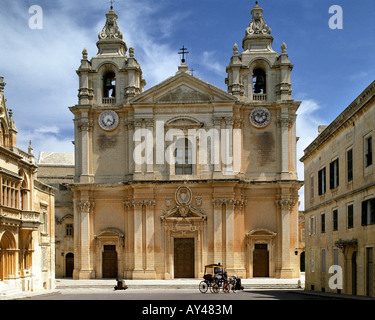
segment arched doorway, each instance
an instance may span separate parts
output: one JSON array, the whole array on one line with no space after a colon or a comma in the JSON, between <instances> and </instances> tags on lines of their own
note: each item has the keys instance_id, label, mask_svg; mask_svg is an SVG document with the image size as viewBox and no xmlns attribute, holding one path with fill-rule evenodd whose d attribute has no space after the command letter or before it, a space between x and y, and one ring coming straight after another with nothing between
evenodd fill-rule
<instances>
[{"instance_id":1,"label":"arched doorway","mask_svg":"<svg viewBox=\"0 0 375 320\"><path fill-rule=\"evenodd\" d=\"M74 255L73 253L69 253L66 255L65 262L65 274L66 278L71 278L73 277L74 263Z\"/></svg>"},{"instance_id":2,"label":"arched doorway","mask_svg":"<svg viewBox=\"0 0 375 320\"><path fill-rule=\"evenodd\" d=\"M246 234L247 239L248 255L248 277L274 277L275 273L275 263L273 257L273 250L274 245L273 240L277 234L271 230L265 229L255 229Z\"/></svg>"},{"instance_id":3,"label":"arched doorway","mask_svg":"<svg viewBox=\"0 0 375 320\"><path fill-rule=\"evenodd\" d=\"M16 272L16 259L15 255L16 251L16 242L14 237L12 233L7 231L1 236L0 247L0 280L3 281L11 275L15 276Z\"/></svg>"}]
</instances>

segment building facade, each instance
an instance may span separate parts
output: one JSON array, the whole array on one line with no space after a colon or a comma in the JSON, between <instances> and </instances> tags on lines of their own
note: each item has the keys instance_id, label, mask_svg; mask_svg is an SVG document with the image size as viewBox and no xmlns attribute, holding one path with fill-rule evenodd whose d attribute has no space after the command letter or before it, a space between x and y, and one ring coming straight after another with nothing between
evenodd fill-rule
<instances>
[{"instance_id":1,"label":"building facade","mask_svg":"<svg viewBox=\"0 0 375 320\"><path fill-rule=\"evenodd\" d=\"M263 10L257 3L251 12L252 18L242 43L243 53L235 43L227 72L227 93L192 75L183 58L176 74L144 92L145 83L140 63L136 60L134 48L128 47L117 24L118 15L111 9L106 15L106 23L99 35L97 55L89 61L87 50L83 50L81 64L77 72L79 79L79 103L69 108L74 115L75 149L75 166L74 183L70 184L73 213L65 213L73 222L74 252L69 252L74 264L72 275L74 279L125 277L131 279L166 279L184 277L202 277L205 264L221 262L230 274L237 274L242 277L265 277L290 278L299 277L299 257L294 254L298 244L298 191L302 184L297 177L296 154L296 112L301 102L292 99L290 74L293 67L289 60L284 42L279 54L272 49L273 36L263 17Z\"/></svg>"},{"instance_id":2,"label":"building facade","mask_svg":"<svg viewBox=\"0 0 375 320\"><path fill-rule=\"evenodd\" d=\"M373 82L326 128L319 135L306 149L301 160L304 164L305 186L306 265L305 284L305 289L360 295L375 296L374 266L373 262L375 238L375 168L373 155L375 127L375 82Z\"/></svg>"},{"instance_id":3,"label":"building facade","mask_svg":"<svg viewBox=\"0 0 375 320\"><path fill-rule=\"evenodd\" d=\"M27 152L18 149L16 145L17 131L12 115L12 110L8 111L4 94L5 81L1 76L0 81L0 180L1 184L0 195L0 295L8 294L12 292L49 290L55 287L55 256L54 207L54 189L38 180L37 175L37 168L31 144Z\"/></svg>"},{"instance_id":4,"label":"building facade","mask_svg":"<svg viewBox=\"0 0 375 320\"><path fill-rule=\"evenodd\" d=\"M55 227L55 278L72 277L74 265L74 226L73 207L72 194L68 186L74 182L74 154L54 152L40 152L37 163L38 169L38 179L49 185L55 189L55 215L54 219Z\"/></svg>"}]
</instances>

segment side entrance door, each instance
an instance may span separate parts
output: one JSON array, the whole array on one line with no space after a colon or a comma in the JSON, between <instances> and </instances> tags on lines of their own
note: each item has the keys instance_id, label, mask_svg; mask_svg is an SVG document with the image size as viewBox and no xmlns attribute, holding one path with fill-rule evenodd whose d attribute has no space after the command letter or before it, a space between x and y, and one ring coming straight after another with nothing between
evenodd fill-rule
<instances>
[{"instance_id":1,"label":"side entrance door","mask_svg":"<svg viewBox=\"0 0 375 320\"><path fill-rule=\"evenodd\" d=\"M103 273L102 277L105 278L117 278L118 274L117 269L118 264L117 257L116 246L114 245L104 245L104 250L102 254L102 267Z\"/></svg>"},{"instance_id":2,"label":"side entrance door","mask_svg":"<svg viewBox=\"0 0 375 320\"><path fill-rule=\"evenodd\" d=\"M267 244L255 244L255 249L253 253L253 277L269 277L269 253L267 249Z\"/></svg>"}]
</instances>

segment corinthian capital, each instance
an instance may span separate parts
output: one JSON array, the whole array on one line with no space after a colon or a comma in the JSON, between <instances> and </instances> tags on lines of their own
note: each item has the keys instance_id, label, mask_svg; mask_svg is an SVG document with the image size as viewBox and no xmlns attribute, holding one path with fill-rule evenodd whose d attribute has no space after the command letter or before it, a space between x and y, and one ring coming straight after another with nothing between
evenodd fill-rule
<instances>
[{"instance_id":1,"label":"corinthian capital","mask_svg":"<svg viewBox=\"0 0 375 320\"><path fill-rule=\"evenodd\" d=\"M280 199L282 200L277 200L277 204L279 205L282 210L291 210L295 204L296 202L296 201L288 199Z\"/></svg>"},{"instance_id":2,"label":"corinthian capital","mask_svg":"<svg viewBox=\"0 0 375 320\"><path fill-rule=\"evenodd\" d=\"M94 202L86 201L82 201L78 203L78 206L81 212L84 213L89 213L91 209L92 210L93 210L94 204Z\"/></svg>"}]
</instances>

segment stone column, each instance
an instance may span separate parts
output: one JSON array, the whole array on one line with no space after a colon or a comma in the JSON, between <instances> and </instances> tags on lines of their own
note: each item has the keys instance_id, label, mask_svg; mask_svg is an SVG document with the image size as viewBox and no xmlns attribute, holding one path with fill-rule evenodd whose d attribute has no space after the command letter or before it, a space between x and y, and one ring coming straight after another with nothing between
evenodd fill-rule
<instances>
[{"instance_id":1,"label":"stone column","mask_svg":"<svg viewBox=\"0 0 375 320\"><path fill-rule=\"evenodd\" d=\"M287 199L282 199L277 201L278 204L281 210L281 242L280 250L281 252L281 259L280 278L292 278L293 272L291 266L291 262L290 231L290 212L295 203L295 201Z\"/></svg>"},{"instance_id":2,"label":"stone column","mask_svg":"<svg viewBox=\"0 0 375 320\"><path fill-rule=\"evenodd\" d=\"M134 161L133 157L134 149L134 143L133 139L134 133L134 124L133 122L129 122L127 126L128 126L128 152L128 173L129 175L133 175L134 171Z\"/></svg>"},{"instance_id":3,"label":"stone column","mask_svg":"<svg viewBox=\"0 0 375 320\"><path fill-rule=\"evenodd\" d=\"M226 117L225 120L225 134L221 136L221 143L222 153L221 157L222 161L222 171L227 175L232 175L233 173L233 124L234 122L233 117Z\"/></svg>"},{"instance_id":4,"label":"stone column","mask_svg":"<svg viewBox=\"0 0 375 320\"><path fill-rule=\"evenodd\" d=\"M146 138L146 156L145 154L146 162L146 173L153 173L154 169L153 160L154 162L153 151L153 147L154 143L153 139L154 135L153 131L154 127L154 120L150 119L147 119L146 122L147 135Z\"/></svg>"},{"instance_id":5,"label":"stone column","mask_svg":"<svg viewBox=\"0 0 375 320\"><path fill-rule=\"evenodd\" d=\"M137 141L139 142L133 142L133 146L134 146L132 154L134 154L134 157L134 159L132 160L134 163L134 174L133 177L135 177L134 175L141 175L142 173L142 164L140 163L142 159L142 155L140 154L135 154L134 153L136 147L142 143L142 142ZM141 130L142 128L142 120L136 120L138 121L134 121L134 130ZM140 150L139 147L138 150Z\"/></svg>"},{"instance_id":6,"label":"stone column","mask_svg":"<svg viewBox=\"0 0 375 320\"><path fill-rule=\"evenodd\" d=\"M79 216L78 220L79 224L79 249L80 253L79 255L80 263L78 275L79 279L88 279L95 278L93 267L93 263L92 259L91 250L91 214L93 211L94 203L87 200L78 203L79 212Z\"/></svg>"},{"instance_id":7,"label":"stone column","mask_svg":"<svg viewBox=\"0 0 375 320\"><path fill-rule=\"evenodd\" d=\"M132 200L132 204L134 207L134 267L133 278L135 279L144 277L143 276L144 271L143 266L143 235L142 218L143 200ZM141 272L142 276L136 274Z\"/></svg>"},{"instance_id":8,"label":"stone column","mask_svg":"<svg viewBox=\"0 0 375 320\"><path fill-rule=\"evenodd\" d=\"M234 174L236 174L241 173L242 169L242 161L243 139L243 123L244 123L243 119L234 119L233 128L233 168Z\"/></svg>"},{"instance_id":9,"label":"stone column","mask_svg":"<svg viewBox=\"0 0 375 320\"><path fill-rule=\"evenodd\" d=\"M212 147L214 151L215 150L215 154L217 153L218 155L218 159L215 159L216 163L213 164L213 178L221 177L221 122L222 118L214 118L213 121L214 129L217 130L218 134L219 141L211 142L211 149ZM220 152L216 152L217 148L218 150ZM211 158L212 163L214 159Z\"/></svg>"},{"instance_id":10,"label":"stone column","mask_svg":"<svg viewBox=\"0 0 375 320\"><path fill-rule=\"evenodd\" d=\"M144 202L146 209L146 233L145 237L146 243L146 268L145 272L147 278L156 278L155 263L154 248L155 250L154 240L155 242L154 232L155 234L154 225L154 214L155 200L145 200Z\"/></svg>"},{"instance_id":11,"label":"stone column","mask_svg":"<svg viewBox=\"0 0 375 320\"><path fill-rule=\"evenodd\" d=\"M213 199L212 201L214 209L214 261L215 263L222 262L223 257L222 252L223 247L222 238L222 208L223 200L221 199Z\"/></svg>"},{"instance_id":12,"label":"stone column","mask_svg":"<svg viewBox=\"0 0 375 320\"><path fill-rule=\"evenodd\" d=\"M89 133L92 129L92 124L87 118L83 118L85 119L82 119L79 125L79 130L81 133L81 145L80 143L81 151L80 149L81 157L81 171L80 182L87 183L87 182L91 182L89 173L90 167L89 163L90 159L90 151L89 144L90 142L89 137Z\"/></svg>"},{"instance_id":13,"label":"stone column","mask_svg":"<svg viewBox=\"0 0 375 320\"><path fill-rule=\"evenodd\" d=\"M225 263L226 265L226 269L229 270L234 269L234 213L235 203L236 203L235 199L227 199L225 200L226 208L225 214L226 222L225 224L226 230L225 229L226 235L225 240L226 254L226 259Z\"/></svg>"},{"instance_id":14,"label":"stone column","mask_svg":"<svg viewBox=\"0 0 375 320\"><path fill-rule=\"evenodd\" d=\"M289 172L289 131L290 121L288 117L288 115L284 115L280 118L281 136L281 179L289 180L290 179Z\"/></svg>"}]
</instances>

